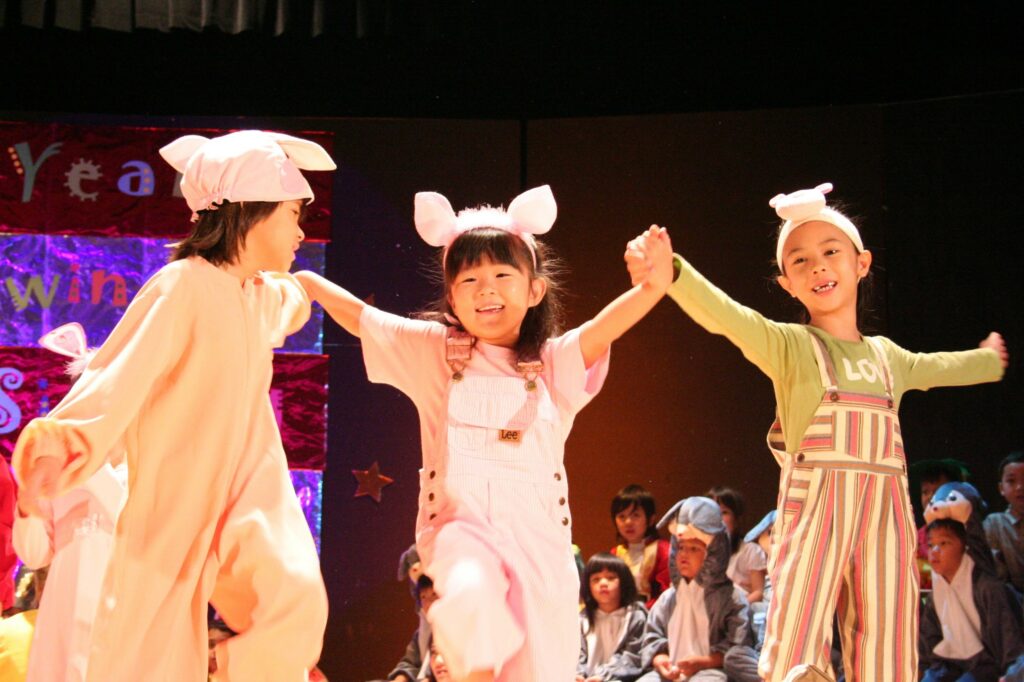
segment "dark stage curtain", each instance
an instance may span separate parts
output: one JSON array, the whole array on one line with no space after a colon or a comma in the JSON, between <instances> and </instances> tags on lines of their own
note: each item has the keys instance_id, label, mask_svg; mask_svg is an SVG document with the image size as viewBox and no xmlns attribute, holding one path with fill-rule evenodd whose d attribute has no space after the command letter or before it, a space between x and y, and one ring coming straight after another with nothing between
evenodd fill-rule
<instances>
[{"instance_id":1,"label":"dark stage curtain","mask_svg":"<svg viewBox=\"0 0 1024 682\"><path fill-rule=\"evenodd\" d=\"M61 29L75 31L102 29L125 32L145 29L163 31L179 30L199 32L214 30L233 35L249 31L268 36L291 35L305 37L328 35L351 39L399 37L431 39L446 33L460 34L472 30L463 26L470 16L470 27L495 19L500 26L507 18L501 10L478 6L471 0L417 0L410 2L395 0L0 0L0 28Z\"/></svg>"},{"instance_id":2,"label":"dark stage curtain","mask_svg":"<svg viewBox=\"0 0 1024 682\"><path fill-rule=\"evenodd\" d=\"M357 13L363 3L338 2L329 0L0 0L0 22L7 26L22 26L40 29L56 28L77 31L100 29L128 32L139 29L203 31L213 29L230 34L252 31L272 35L294 32L312 36L320 35L327 29L328 5L338 18L346 14L344 5Z\"/></svg>"}]
</instances>

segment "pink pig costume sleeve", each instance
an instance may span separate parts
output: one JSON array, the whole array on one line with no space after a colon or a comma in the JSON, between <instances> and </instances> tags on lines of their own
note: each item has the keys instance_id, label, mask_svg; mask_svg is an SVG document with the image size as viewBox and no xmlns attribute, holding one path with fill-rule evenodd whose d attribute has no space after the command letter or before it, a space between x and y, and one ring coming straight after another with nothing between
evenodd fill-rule
<instances>
[{"instance_id":1,"label":"pink pig costume sleeve","mask_svg":"<svg viewBox=\"0 0 1024 682\"><path fill-rule=\"evenodd\" d=\"M129 497L116 526L113 552L101 594L89 660L89 682L135 680L140 674L162 680L203 679L207 668L207 603L212 602L229 626L241 634L218 645L219 680L301 681L319 658L328 607L315 547L290 482L285 455L269 398L273 349L308 319L310 305L301 286L291 276L263 274L243 282L198 257L167 264L144 286L68 396L46 417L29 423L15 450L13 466L21 478L39 449L65 455L59 490L82 484L101 465L115 441L123 436L129 470Z\"/></svg>"}]
</instances>

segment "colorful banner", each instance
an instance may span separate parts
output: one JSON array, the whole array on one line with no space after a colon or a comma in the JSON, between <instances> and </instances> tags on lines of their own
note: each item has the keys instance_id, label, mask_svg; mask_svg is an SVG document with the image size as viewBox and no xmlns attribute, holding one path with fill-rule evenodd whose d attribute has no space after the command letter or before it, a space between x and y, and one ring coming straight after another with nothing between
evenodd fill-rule
<instances>
[{"instance_id":1,"label":"colorful banner","mask_svg":"<svg viewBox=\"0 0 1024 682\"><path fill-rule=\"evenodd\" d=\"M178 174L159 156L158 149L186 133L212 137L224 134L230 130L132 127L113 127L15 122L0 122L0 232L91 235L118 237L180 238L188 233L190 212L180 194ZM309 241L329 241L332 172L310 172L305 174L316 197L302 226ZM324 132L295 132L299 136L316 141L331 153L333 136Z\"/></svg>"},{"instance_id":2,"label":"colorful banner","mask_svg":"<svg viewBox=\"0 0 1024 682\"><path fill-rule=\"evenodd\" d=\"M0 345L35 347L40 336L66 322L79 322L86 330L91 345L99 346L123 314L126 306L149 277L167 262L170 240L159 239L31 235L0 235L0 321ZM322 311L317 305L310 320L299 332L287 338L283 351L321 353ZM325 243L303 243L296 255L295 269L324 273Z\"/></svg>"},{"instance_id":3,"label":"colorful banner","mask_svg":"<svg viewBox=\"0 0 1024 682\"><path fill-rule=\"evenodd\" d=\"M274 357L274 370L270 395L290 467L297 469L323 469L326 461L326 420L328 357L323 355L278 353ZM0 454L9 460L18 436L26 423L33 418L47 414L64 397L71 385L64 372L66 358L41 348L0 347Z\"/></svg>"}]
</instances>

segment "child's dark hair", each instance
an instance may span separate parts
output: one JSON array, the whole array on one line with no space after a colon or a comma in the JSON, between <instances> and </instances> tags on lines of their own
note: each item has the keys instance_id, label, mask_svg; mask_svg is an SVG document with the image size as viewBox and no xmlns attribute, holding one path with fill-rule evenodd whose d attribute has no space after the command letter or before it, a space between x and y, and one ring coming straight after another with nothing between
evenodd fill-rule
<instances>
[{"instance_id":1,"label":"child's dark hair","mask_svg":"<svg viewBox=\"0 0 1024 682\"><path fill-rule=\"evenodd\" d=\"M618 514L634 507L641 509L646 515L648 525L644 537L649 540L657 539L658 532L653 520L656 509L654 497L647 489L637 484L629 484L616 493L611 502L611 517L614 522ZM617 537L620 542L626 541L617 532Z\"/></svg>"},{"instance_id":2,"label":"child's dark hair","mask_svg":"<svg viewBox=\"0 0 1024 682\"><path fill-rule=\"evenodd\" d=\"M1001 482L1006 467L1012 464L1024 462L1024 452L1020 451L1013 451L1003 458L998 467L998 477Z\"/></svg>"},{"instance_id":3,"label":"child's dark hair","mask_svg":"<svg viewBox=\"0 0 1024 682\"><path fill-rule=\"evenodd\" d=\"M588 631L593 628L596 613L598 605L590 590L590 580L593 575L607 570L619 576L620 590L620 607L630 605L638 600L639 596L635 580L627 564L621 559L609 553L602 552L593 555L586 563L581 581L581 597L589 626Z\"/></svg>"},{"instance_id":4,"label":"child's dark hair","mask_svg":"<svg viewBox=\"0 0 1024 682\"><path fill-rule=\"evenodd\" d=\"M965 525L959 521L951 518L941 518L931 521L926 527L926 534L937 529L943 529L952 533L963 543L966 549L967 541L967 534Z\"/></svg>"},{"instance_id":5,"label":"child's dark hair","mask_svg":"<svg viewBox=\"0 0 1024 682\"><path fill-rule=\"evenodd\" d=\"M455 316L449 300L449 293L458 274L465 268L477 265L485 259L514 267L526 273L530 279L543 278L547 283L547 292L537 305L529 308L521 325L519 337L514 349L519 361L533 361L539 359L542 346L547 340L561 333L563 312L559 294L563 265L542 242L536 241L536 268L530 249L521 238L507 231L490 227L477 227L460 234L441 257L442 292L433 310L421 312L417 317L452 325Z\"/></svg>"},{"instance_id":6,"label":"child's dark hair","mask_svg":"<svg viewBox=\"0 0 1024 682\"><path fill-rule=\"evenodd\" d=\"M966 482L970 477L970 472L963 464L951 459L922 462L916 473L922 483L955 482Z\"/></svg>"},{"instance_id":7,"label":"child's dark hair","mask_svg":"<svg viewBox=\"0 0 1024 682\"><path fill-rule=\"evenodd\" d=\"M421 606L421 592L426 589L433 589L433 582L431 578L425 574L421 574L417 580L414 587L414 595L417 606Z\"/></svg>"},{"instance_id":8,"label":"child's dark hair","mask_svg":"<svg viewBox=\"0 0 1024 682\"><path fill-rule=\"evenodd\" d=\"M199 255L214 265L230 264L237 262L240 250L244 246L246 237L253 225L271 215L281 202L265 202L259 201L229 202L225 201L215 210L200 211L198 219L187 237L174 245L170 261L174 261Z\"/></svg>"},{"instance_id":9,"label":"child's dark hair","mask_svg":"<svg viewBox=\"0 0 1024 682\"><path fill-rule=\"evenodd\" d=\"M876 312L873 307L874 289L873 269L868 271L867 275L858 281L857 290L857 307L856 314L858 331L871 331L873 318ZM856 225L860 220L846 211L846 206L841 202L833 202L828 206L847 217ZM809 324L810 318L807 310L800 302L793 300L798 309L798 319L801 324ZM777 273L785 274L784 265L777 262L773 262ZM783 227L787 221L782 221L776 230L776 240L781 233Z\"/></svg>"},{"instance_id":10,"label":"child's dark hair","mask_svg":"<svg viewBox=\"0 0 1024 682\"><path fill-rule=\"evenodd\" d=\"M745 533L741 529L739 522L745 511L745 502L741 493L733 489L721 486L710 489L706 494L707 497L724 506L731 510L737 522L733 531L730 536L731 553L735 553L740 547Z\"/></svg>"}]
</instances>

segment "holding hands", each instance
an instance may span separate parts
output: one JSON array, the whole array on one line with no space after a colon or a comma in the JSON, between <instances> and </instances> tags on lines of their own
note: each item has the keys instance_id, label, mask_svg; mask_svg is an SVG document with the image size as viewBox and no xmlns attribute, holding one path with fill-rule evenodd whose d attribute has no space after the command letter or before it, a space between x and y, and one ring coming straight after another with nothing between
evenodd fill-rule
<instances>
[{"instance_id":1,"label":"holding hands","mask_svg":"<svg viewBox=\"0 0 1024 682\"><path fill-rule=\"evenodd\" d=\"M674 279L673 256L672 246L667 230L653 224L649 229L639 235L628 243L624 257L631 280L631 284L635 286L641 284L651 287L659 291L666 291Z\"/></svg>"},{"instance_id":2,"label":"holding hands","mask_svg":"<svg viewBox=\"0 0 1024 682\"><path fill-rule=\"evenodd\" d=\"M1003 337L997 332L992 331L978 346L982 348L989 348L995 351L998 355L1004 370L1008 365L1008 352Z\"/></svg>"}]
</instances>

